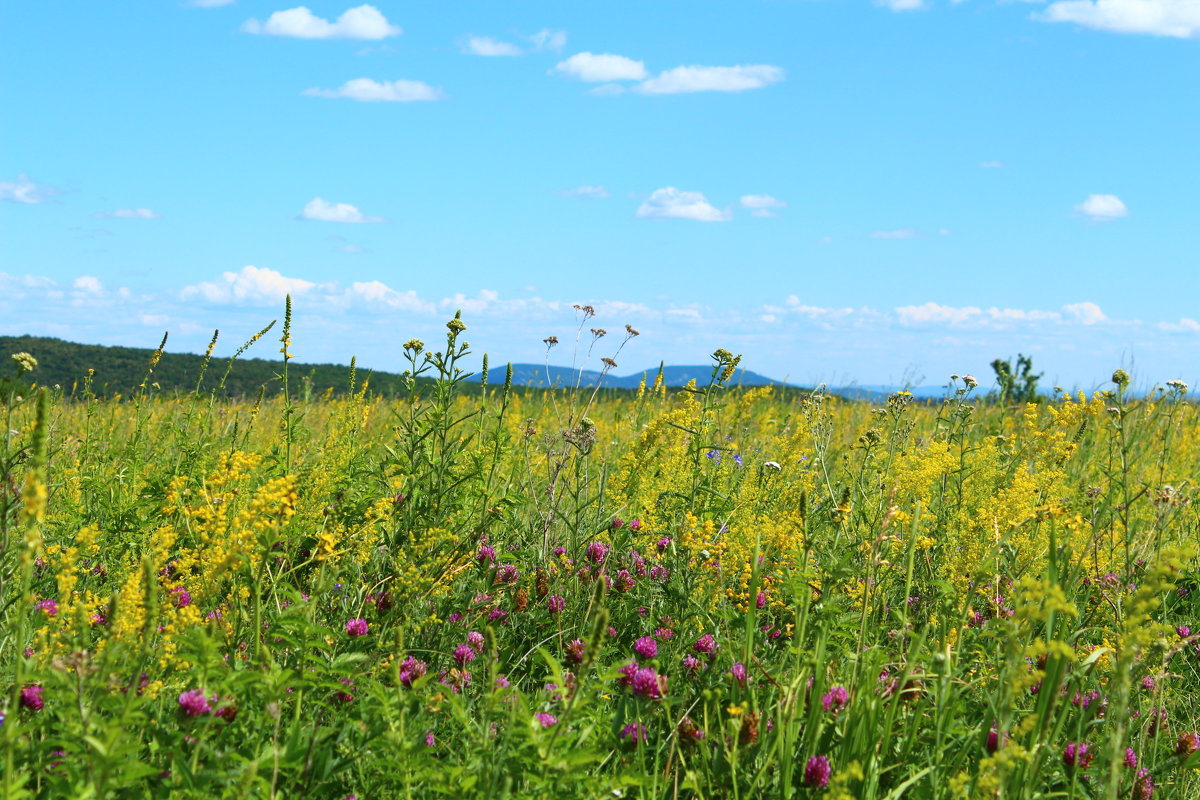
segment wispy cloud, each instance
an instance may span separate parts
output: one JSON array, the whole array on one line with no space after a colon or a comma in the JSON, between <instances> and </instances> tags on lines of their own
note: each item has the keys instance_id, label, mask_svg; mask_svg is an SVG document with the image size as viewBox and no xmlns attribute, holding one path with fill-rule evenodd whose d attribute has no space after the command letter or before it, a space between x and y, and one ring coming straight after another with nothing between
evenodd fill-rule
<instances>
[{"instance_id":1,"label":"wispy cloud","mask_svg":"<svg viewBox=\"0 0 1200 800\"><path fill-rule=\"evenodd\" d=\"M128 208L94 213L93 217L101 219L127 219L150 220L158 219L162 216L149 208Z\"/></svg>"},{"instance_id":2,"label":"wispy cloud","mask_svg":"<svg viewBox=\"0 0 1200 800\"><path fill-rule=\"evenodd\" d=\"M769 65L724 66L681 66L666 71L637 85L633 90L643 94L673 94L715 91L720 92L737 92L764 87L783 80L785 75L783 68Z\"/></svg>"},{"instance_id":3,"label":"wispy cloud","mask_svg":"<svg viewBox=\"0 0 1200 800\"><path fill-rule=\"evenodd\" d=\"M1076 214L1087 218L1093 221L1111 221L1128 216L1128 210L1126 206L1116 195L1106 194L1092 194L1082 203L1075 207Z\"/></svg>"},{"instance_id":4,"label":"wispy cloud","mask_svg":"<svg viewBox=\"0 0 1200 800\"><path fill-rule=\"evenodd\" d=\"M876 5L887 8L892 11L899 12L921 10L926 7L925 0L876 0Z\"/></svg>"},{"instance_id":5,"label":"wispy cloud","mask_svg":"<svg viewBox=\"0 0 1200 800\"><path fill-rule=\"evenodd\" d=\"M536 51L551 51L556 52L560 51L565 47L567 39L567 35L566 31L544 28L539 31L528 38L533 47Z\"/></svg>"},{"instance_id":6,"label":"wispy cloud","mask_svg":"<svg viewBox=\"0 0 1200 800\"><path fill-rule=\"evenodd\" d=\"M359 78L348 81L337 89L312 88L305 90L302 94L316 97L349 99L362 102L411 102L436 101L444 98L443 90L420 81L400 80L378 82L368 78Z\"/></svg>"},{"instance_id":7,"label":"wispy cloud","mask_svg":"<svg viewBox=\"0 0 1200 800\"><path fill-rule=\"evenodd\" d=\"M1052 3L1042 12L1034 14L1035 18L1045 21L1074 23L1089 28L1111 32L1131 34L1142 34L1178 38L1195 38L1200 35L1200 4L1194 0L1061 0Z\"/></svg>"},{"instance_id":8,"label":"wispy cloud","mask_svg":"<svg viewBox=\"0 0 1200 800\"><path fill-rule=\"evenodd\" d=\"M600 199L608 198L610 195L609 191L606 187L599 185L581 185L563 192L562 194L567 197L578 197Z\"/></svg>"},{"instance_id":9,"label":"wispy cloud","mask_svg":"<svg viewBox=\"0 0 1200 800\"><path fill-rule=\"evenodd\" d=\"M0 199L23 204L42 204L60 193L58 189L48 185L36 183L25 174L20 174L15 181L0 181Z\"/></svg>"},{"instance_id":10,"label":"wispy cloud","mask_svg":"<svg viewBox=\"0 0 1200 800\"><path fill-rule=\"evenodd\" d=\"M495 39L491 37L468 35L461 45L462 52L472 55L491 57L510 57L524 55L522 48L512 43Z\"/></svg>"},{"instance_id":11,"label":"wispy cloud","mask_svg":"<svg viewBox=\"0 0 1200 800\"><path fill-rule=\"evenodd\" d=\"M188 5L196 7L209 8L219 7L233 4L237 0L189 0Z\"/></svg>"},{"instance_id":12,"label":"wispy cloud","mask_svg":"<svg viewBox=\"0 0 1200 800\"><path fill-rule=\"evenodd\" d=\"M665 187L654 191L651 195L637 210L636 216L640 218L683 219L705 222L723 222L732 218L732 212L728 209L720 210L710 204L703 193L697 192L682 191L674 187Z\"/></svg>"},{"instance_id":13,"label":"wispy cloud","mask_svg":"<svg viewBox=\"0 0 1200 800\"><path fill-rule=\"evenodd\" d=\"M594 54L590 52L580 52L557 64L550 72L581 81L599 83L624 80L643 80L647 74L644 63L620 55L610 54Z\"/></svg>"},{"instance_id":14,"label":"wispy cloud","mask_svg":"<svg viewBox=\"0 0 1200 800\"><path fill-rule=\"evenodd\" d=\"M916 230L912 228L900 228L902 229L878 230L871 233L870 237L874 239L893 240L898 240L920 238L921 234Z\"/></svg>"},{"instance_id":15,"label":"wispy cloud","mask_svg":"<svg viewBox=\"0 0 1200 800\"><path fill-rule=\"evenodd\" d=\"M365 4L347 10L333 22L314 15L307 7L301 6L287 10L275 12L263 23L254 18L247 21L242 26L243 31L251 34L310 39L350 39L377 40L402 34L401 28L388 22L385 16L373 6Z\"/></svg>"},{"instance_id":16,"label":"wispy cloud","mask_svg":"<svg viewBox=\"0 0 1200 800\"><path fill-rule=\"evenodd\" d=\"M1002 161L996 160L990 160L979 163L979 167L986 169L1003 169L1006 165Z\"/></svg>"},{"instance_id":17,"label":"wispy cloud","mask_svg":"<svg viewBox=\"0 0 1200 800\"><path fill-rule=\"evenodd\" d=\"M760 195L745 195L740 198L740 204L743 208L752 209L752 216L763 217L776 217L775 209L785 208L788 204L765 193Z\"/></svg>"},{"instance_id":18,"label":"wispy cloud","mask_svg":"<svg viewBox=\"0 0 1200 800\"><path fill-rule=\"evenodd\" d=\"M298 218L304 220L343 223L372 223L385 221L381 218L364 215L356 206L346 203L331 203L319 197L316 197L305 205Z\"/></svg>"}]
</instances>

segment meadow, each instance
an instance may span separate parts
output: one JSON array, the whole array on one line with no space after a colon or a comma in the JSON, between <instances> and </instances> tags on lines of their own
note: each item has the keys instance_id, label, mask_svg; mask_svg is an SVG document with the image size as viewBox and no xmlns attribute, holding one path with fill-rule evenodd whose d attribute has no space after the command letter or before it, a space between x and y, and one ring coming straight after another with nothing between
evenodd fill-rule
<instances>
[{"instance_id":1,"label":"meadow","mask_svg":"<svg viewBox=\"0 0 1200 800\"><path fill-rule=\"evenodd\" d=\"M5 365L0 531L0 750L2 798L575 798L1193 798L1200 795L1200 584L1197 567L1200 415L1179 381L1134 398L1120 370L1103 391L1011 405L988 399L971 375L952 378L943 402L919 403L902 391L876 405L823 394L730 386L739 359L718 349L709 383L668 390L652 377L636 392L511 387L502 368L488 371L483 392L462 393L466 373L480 369L458 316L441 342L403 344L411 379L399 396L373 393L366 375L347 370L345 393L314 397L289 384L290 330L282 330L281 392L229 397L216 360L190 393L157 391L151 362L140 389L128 397L96 397L85 374L76 387L36 388L37 366L20 354ZM607 344L582 326L583 348Z\"/></svg>"}]
</instances>

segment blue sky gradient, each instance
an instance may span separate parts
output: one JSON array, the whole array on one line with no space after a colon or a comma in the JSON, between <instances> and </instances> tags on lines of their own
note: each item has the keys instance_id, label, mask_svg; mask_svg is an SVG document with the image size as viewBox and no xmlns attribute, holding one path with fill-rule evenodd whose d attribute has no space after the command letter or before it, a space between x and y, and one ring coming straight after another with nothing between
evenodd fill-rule
<instances>
[{"instance_id":1,"label":"blue sky gradient","mask_svg":"<svg viewBox=\"0 0 1200 800\"><path fill-rule=\"evenodd\" d=\"M1195 277L1200 109L1192 99L1200 74L1200 0L1067 0L1063 2L804 0L569 3L309 3L306 11L285 2L7 2L0 3L4 38L0 95L0 334L35 333L94 343L151 346L169 329L172 350L202 350L217 326L226 352L281 312L285 292L295 297L297 358L398 369L399 343L415 335L432 341L454 310L462 307L474 348L498 361L541 361L545 335L573 336L576 302L596 306L596 324L615 332L628 322L644 334L621 353L622 374L659 363L700 363L717 346L744 353L751 370L803 382L943 382L951 372L990 377L990 359L1030 352L1049 383L1090 388L1124 365L1145 382L1200 378L1200 281Z\"/></svg>"}]
</instances>

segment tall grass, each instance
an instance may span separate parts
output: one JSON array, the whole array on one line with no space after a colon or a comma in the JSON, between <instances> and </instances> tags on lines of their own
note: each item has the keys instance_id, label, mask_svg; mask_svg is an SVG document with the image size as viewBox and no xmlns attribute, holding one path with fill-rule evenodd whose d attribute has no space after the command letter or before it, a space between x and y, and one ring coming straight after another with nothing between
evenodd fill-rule
<instances>
[{"instance_id":1,"label":"tall grass","mask_svg":"<svg viewBox=\"0 0 1200 800\"><path fill-rule=\"evenodd\" d=\"M381 398L352 370L347 396L318 399L286 383L290 325L283 326L283 394L246 401L203 389L165 397L149 381L127 401L30 389L26 360L1 386L6 424L0 458L1 797L281 797L1102 798L1198 796L1200 664L1195 487L1200 459L1200 416L1180 383L1134 399L1121 372L1110 391L1013 406L978 399L974 381L953 382L943 403L921 404L902 392L879 404L727 387L738 358L718 350L709 384L612 394L581 388L529 391L491 377L483 396L461 396L471 355L456 315L441 346L408 341L408 394Z\"/></svg>"}]
</instances>

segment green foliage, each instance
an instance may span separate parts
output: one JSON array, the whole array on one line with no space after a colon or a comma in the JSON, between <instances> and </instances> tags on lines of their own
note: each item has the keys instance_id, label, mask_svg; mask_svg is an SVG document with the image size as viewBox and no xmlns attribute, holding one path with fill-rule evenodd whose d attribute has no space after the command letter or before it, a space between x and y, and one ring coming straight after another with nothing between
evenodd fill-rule
<instances>
[{"instance_id":1,"label":"green foliage","mask_svg":"<svg viewBox=\"0 0 1200 800\"><path fill-rule=\"evenodd\" d=\"M1019 354L1015 372L1010 360L997 359L990 363L996 375L998 390L998 400L1003 404L1008 405L1020 403L1037 402L1041 399L1036 385L1045 373L1032 374L1032 357Z\"/></svg>"}]
</instances>

